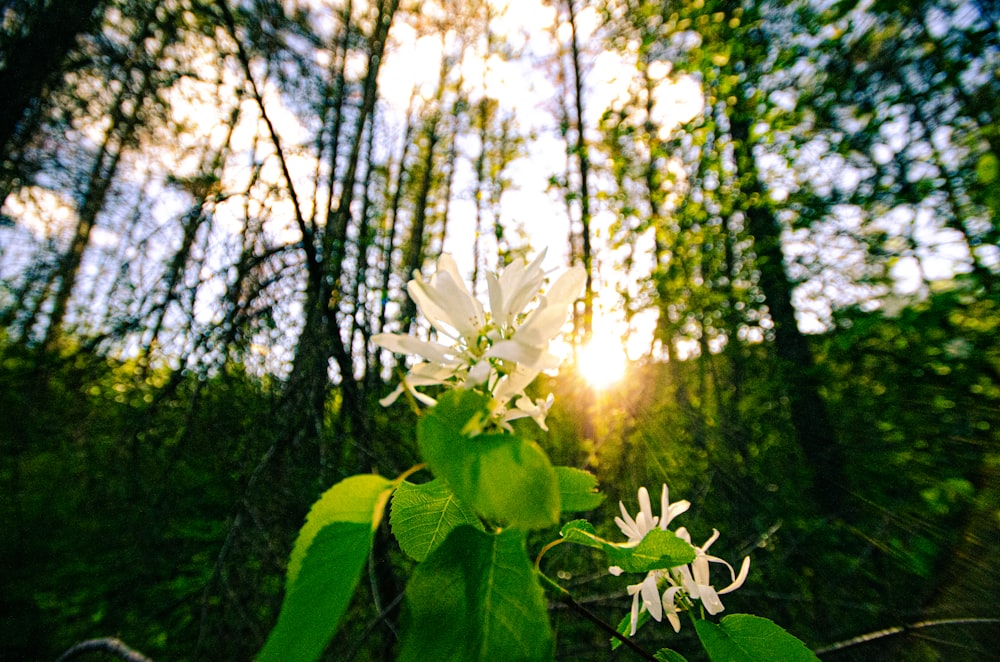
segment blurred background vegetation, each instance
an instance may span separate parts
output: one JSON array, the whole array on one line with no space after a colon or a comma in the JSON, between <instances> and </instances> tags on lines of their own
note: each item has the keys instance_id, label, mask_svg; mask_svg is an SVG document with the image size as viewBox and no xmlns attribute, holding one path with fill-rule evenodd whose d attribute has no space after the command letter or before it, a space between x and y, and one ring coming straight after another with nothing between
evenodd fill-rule
<instances>
[{"instance_id":1,"label":"blurred background vegetation","mask_svg":"<svg viewBox=\"0 0 1000 662\"><path fill-rule=\"evenodd\" d=\"M631 348L624 379L599 386L584 380L574 359L536 388L557 394L548 432L522 427L560 463L594 470L608 499L592 520L610 536L619 498L632 510L638 485L693 501L684 521L697 542L720 530L713 552L731 561L753 556L748 585L725 598L727 611L765 615L806 641L825 660L990 660L1000 645L1000 288L1000 12L985 0L555 0L531 3L261 0L10 0L0 13L0 415L0 660L47 660L81 640L114 635L157 660L251 659L276 620L288 552L309 506L330 484L359 471L395 476L416 462L412 412L376 403L394 386L394 360L369 342L380 331L427 333L401 286L446 248L464 260L479 291L483 271L547 246L553 260L584 265L589 285L573 313L570 348L582 348L603 324ZM328 659L382 660L391 657L408 562L380 530L365 579ZM560 545L545 556L545 570L613 625L630 607L622 584L588 553ZM553 602L559 659L631 659L591 625ZM520 217L515 194L541 172L557 219ZM693 651L692 629L644 628L641 645ZM529 102L509 95L511 79L541 80ZM413 47L430 45L434 66L416 68Z\"/></svg>"}]
</instances>

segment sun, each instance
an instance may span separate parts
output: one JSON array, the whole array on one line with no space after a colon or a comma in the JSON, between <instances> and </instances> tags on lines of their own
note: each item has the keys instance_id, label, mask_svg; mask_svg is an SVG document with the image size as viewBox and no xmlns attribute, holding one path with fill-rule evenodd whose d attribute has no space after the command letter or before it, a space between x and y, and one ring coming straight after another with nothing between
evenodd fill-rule
<instances>
[{"instance_id":1,"label":"sun","mask_svg":"<svg viewBox=\"0 0 1000 662\"><path fill-rule=\"evenodd\" d=\"M623 345L621 338L608 333L604 333L593 337L578 353L577 367L581 375L592 387L600 389L610 387L623 378L628 360Z\"/></svg>"}]
</instances>

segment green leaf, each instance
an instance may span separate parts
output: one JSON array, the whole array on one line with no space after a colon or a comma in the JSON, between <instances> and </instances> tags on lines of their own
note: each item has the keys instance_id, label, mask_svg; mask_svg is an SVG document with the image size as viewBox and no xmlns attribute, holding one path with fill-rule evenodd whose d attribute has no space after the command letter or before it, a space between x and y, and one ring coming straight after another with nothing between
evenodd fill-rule
<instances>
[{"instance_id":1,"label":"green leaf","mask_svg":"<svg viewBox=\"0 0 1000 662\"><path fill-rule=\"evenodd\" d=\"M565 524L560 533L567 541L603 550L610 564L621 567L624 571L640 573L656 569L669 568L689 563L695 559L695 550L690 544L679 538L671 531L666 531L656 528L648 532L638 546L630 547L622 543L613 543L597 536L596 531L590 523L584 520L575 520Z\"/></svg>"},{"instance_id":2,"label":"green leaf","mask_svg":"<svg viewBox=\"0 0 1000 662\"><path fill-rule=\"evenodd\" d=\"M597 491L597 479L593 474L576 468L560 466L554 468L557 476L560 495L561 510L563 513L593 510L603 502L605 497Z\"/></svg>"},{"instance_id":3,"label":"green leaf","mask_svg":"<svg viewBox=\"0 0 1000 662\"><path fill-rule=\"evenodd\" d=\"M348 478L329 489L313 506L298 536L289 561L286 583L286 592L277 623L258 658L259 661L276 660L283 662L311 661L318 658L331 639L351 599L370 551L373 533L381 519L385 506L394 486L393 482L376 475L360 475Z\"/></svg>"},{"instance_id":4,"label":"green leaf","mask_svg":"<svg viewBox=\"0 0 1000 662\"><path fill-rule=\"evenodd\" d=\"M430 551L442 543L450 532L459 525L466 524L483 530L483 525L474 512L460 501L443 481L436 479L423 484L402 483L393 495L390 516L392 531L403 551L417 561L423 561Z\"/></svg>"},{"instance_id":5,"label":"green leaf","mask_svg":"<svg viewBox=\"0 0 1000 662\"><path fill-rule=\"evenodd\" d=\"M818 658L804 643L768 619L746 614L734 614L724 617L718 624L705 620L696 621L697 633L712 662L766 662L777 660L784 662L818 662Z\"/></svg>"},{"instance_id":6,"label":"green leaf","mask_svg":"<svg viewBox=\"0 0 1000 662\"><path fill-rule=\"evenodd\" d=\"M436 662L519 661L552 660L553 643L544 596L525 551L525 533L511 528L496 535L485 533L468 526L458 526L415 570L406 589L403 635L399 657L400 662L421 662L432 659Z\"/></svg>"},{"instance_id":7,"label":"green leaf","mask_svg":"<svg viewBox=\"0 0 1000 662\"><path fill-rule=\"evenodd\" d=\"M508 434L478 434L488 416L487 400L482 395L466 390L454 390L443 394L436 406L427 412L418 425L418 443L422 456L436 477L443 479L457 496L483 518L498 525L532 529L543 528L557 523L560 510L558 484L555 471L542 449L536 444Z\"/></svg>"},{"instance_id":8,"label":"green leaf","mask_svg":"<svg viewBox=\"0 0 1000 662\"><path fill-rule=\"evenodd\" d=\"M654 654L654 658L660 662L688 662L682 655L671 649L664 648L659 650Z\"/></svg>"}]
</instances>

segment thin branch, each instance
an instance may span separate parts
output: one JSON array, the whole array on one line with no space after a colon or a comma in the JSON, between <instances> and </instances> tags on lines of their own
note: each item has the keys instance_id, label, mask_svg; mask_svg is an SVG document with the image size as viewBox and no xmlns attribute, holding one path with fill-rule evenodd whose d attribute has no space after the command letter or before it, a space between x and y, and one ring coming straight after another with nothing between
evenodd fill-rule
<instances>
[{"instance_id":1,"label":"thin branch","mask_svg":"<svg viewBox=\"0 0 1000 662\"><path fill-rule=\"evenodd\" d=\"M555 590L560 600L565 603L573 610L591 622L603 631L629 648L643 659L652 662L658 662L654 656L582 605L574 600L568 591L548 577L538 569L538 564L546 551L555 545L551 544L543 549L536 560L536 574L545 582Z\"/></svg>"},{"instance_id":2,"label":"thin branch","mask_svg":"<svg viewBox=\"0 0 1000 662\"><path fill-rule=\"evenodd\" d=\"M312 231L306 222L293 182L291 172L276 129L266 110L263 97L252 74L249 57L237 33L235 19L228 6L227 0L219 0L218 4L228 32L235 44L237 56L256 104L266 125L284 178L294 211L296 223L302 236L302 247L306 254L310 269L316 262L316 250Z\"/></svg>"},{"instance_id":3,"label":"thin branch","mask_svg":"<svg viewBox=\"0 0 1000 662\"><path fill-rule=\"evenodd\" d=\"M566 603L575 611L589 620L600 629L619 641L638 655L643 659L653 662L658 662L654 656L627 637L582 605L577 602L567 594L560 597Z\"/></svg>"},{"instance_id":4,"label":"thin branch","mask_svg":"<svg viewBox=\"0 0 1000 662\"><path fill-rule=\"evenodd\" d=\"M814 650L815 655L821 655L837 651L883 638L925 628L932 627L955 625L991 625L1000 624L1000 618L952 618L950 619L940 619L921 621L900 626L896 626L864 634Z\"/></svg>"},{"instance_id":5,"label":"thin branch","mask_svg":"<svg viewBox=\"0 0 1000 662\"><path fill-rule=\"evenodd\" d=\"M346 654L343 659L347 661L353 660L360 650L362 645L381 622L385 621L388 615L398 606L406 594L401 592L386 606L380 612L376 618L369 622L365 629L356 639L354 644L349 653Z\"/></svg>"},{"instance_id":6,"label":"thin branch","mask_svg":"<svg viewBox=\"0 0 1000 662\"><path fill-rule=\"evenodd\" d=\"M61 655L56 662L64 662L91 652L99 652L111 655L127 662L152 662L152 660L141 653L133 649L118 639L109 637L88 640L75 644Z\"/></svg>"}]
</instances>

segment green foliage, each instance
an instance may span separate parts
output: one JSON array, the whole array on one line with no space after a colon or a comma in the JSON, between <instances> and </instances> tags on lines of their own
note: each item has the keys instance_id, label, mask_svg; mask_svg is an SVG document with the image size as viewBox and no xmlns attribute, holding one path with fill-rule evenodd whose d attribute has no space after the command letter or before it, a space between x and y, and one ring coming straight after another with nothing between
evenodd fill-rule
<instances>
[{"instance_id":1,"label":"green foliage","mask_svg":"<svg viewBox=\"0 0 1000 662\"><path fill-rule=\"evenodd\" d=\"M606 555L610 565L620 566L625 572L640 573L687 564L695 559L695 551L691 545L678 537L671 531L666 531L656 528L649 532L637 546L627 546L621 543L612 543L598 536L593 526L585 520L575 520L566 524L561 531L562 537L567 541L602 550Z\"/></svg>"},{"instance_id":2,"label":"green foliage","mask_svg":"<svg viewBox=\"0 0 1000 662\"><path fill-rule=\"evenodd\" d=\"M444 394L436 406L421 419L418 428L418 443L421 454L434 474L445 481L458 498L486 520L497 525L536 529L557 524L560 511L558 482L555 471L545 454L538 445L509 434L477 434L489 418L486 397L471 391L458 389Z\"/></svg>"},{"instance_id":3,"label":"green foliage","mask_svg":"<svg viewBox=\"0 0 1000 662\"><path fill-rule=\"evenodd\" d=\"M376 475L351 476L329 489L312 508L294 546L289 563L285 597L277 623L260 655L259 660L307 661L316 659L331 639L349 603L369 555L373 533L381 520L383 511L394 486L391 481Z\"/></svg>"},{"instance_id":4,"label":"green foliage","mask_svg":"<svg viewBox=\"0 0 1000 662\"><path fill-rule=\"evenodd\" d=\"M416 561L424 561L429 553L444 541L452 530L461 525L469 525L483 532L484 528L478 517L454 495L442 480L435 480L417 485L404 481L393 495L390 519L393 533L403 551Z\"/></svg>"},{"instance_id":5,"label":"green foliage","mask_svg":"<svg viewBox=\"0 0 1000 662\"><path fill-rule=\"evenodd\" d=\"M561 512L568 513L593 510L603 503L605 496L597 491L597 478L591 473L570 467L557 466L555 470L558 482L560 496Z\"/></svg>"},{"instance_id":6,"label":"green foliage","mask_svg":"<svg viewBox=\"0 0 1000 662\"><path fill-rule=\"evenodd\" d=\"M661 649L654 654L655 659L659 662L687 662L685 657L675 651L668 649Z\"/></svg>"},{"instance_id":7,"label":"green foliage","mask_svg":"<svg viewBox=\"0 0 1000 662\"><path fill-rule=\"evenodd\" d=\"M0 374L0 410L9 423L0 427L0 490L10 498L0 500L0 516L6 531L0 538L0 558L5 570L2 610L19 616L0 623L0 656L15 659L54 658L77 641L113 632L153 658L196 659L199 628L216 614L210 601L217 558L231 525L232 507L241 496L241 484L266 444L272 426L269 417L257 417L268 410L272 394L234 367L210 377L148 369L81 351L64 360L12 347L3 347ZM202 657L222 658L221 644L207 637L202 644ZM282 585L278 577L259 586L262 595L276 596Z\"/></svg>"},{"instance_id":8,"label":"green foliage","mask_svg":"<svg viewBox=\"0 0 1000 662\"><path fill-rule=\"evenodd\" d=\"M290 575L278 621L258 659L263 660L311 661L317 659L333 636L348 606L370 552L372 533L370 525L351 522L331 522L318 532L294 580Z\"/></svg>"},{"instance_id":9,"label":"green foliage","mask_svg":"<svg viewBox=\"0 0 1000 662\"><path fill-rule=\"evenodd\" d=\"M712 662L766 662L778 660L785 662L817 662L818 658L800 641L768 619L745 614L731 614L721 619L719 624L704 620L698 620L695 625L700 639Z\"/></svg>"},{"instance_id":10,"label":"green foliage","mask_svg":"<svg viewBox=\"0 0 1000 662\"><path fill-rule=\"evenodd\" d=\"M420 562L406 587L407 629L401 646L400 659L471 660L544 660L551 656L553 644L544 597L525 551L525 531L548 526L557 520L563 494L568 509L585 510L600 504L604 497L596 491L596 479L585 471L564 467L555 470L540 447L511 434L482 433L488 422L487 399L473 392L459 389L444 394L418 423L417 445L437 478L425 484L395 483L374 475L353 476L332 487L312 508L290 557L285 600L277 623L259 659L315 660L337 629L355 590L385 504L392 493L391 528L403 552ZM650 544L638 555L620 555L623 563L633 566L670 546ZM511 526L488 533L482 520Z\"/></svg>"},{"instance_id":11,"label":"green foliage","mask_svg":"<svg viewBox=\"0 0 1000 662\"><path fill-rule=\"evenodd\" d=\"M552 659L553 639L549 626L545 599L526 555L524 533L513 528L497 534L484 533L472 527L460 526L451 532L443 544L434 550L414 572L407 587L405 628L399 656L400 662L420 662L427 660L446 662L472 662L493 660L542 661Z\"/></svg>"}]
</instances>

